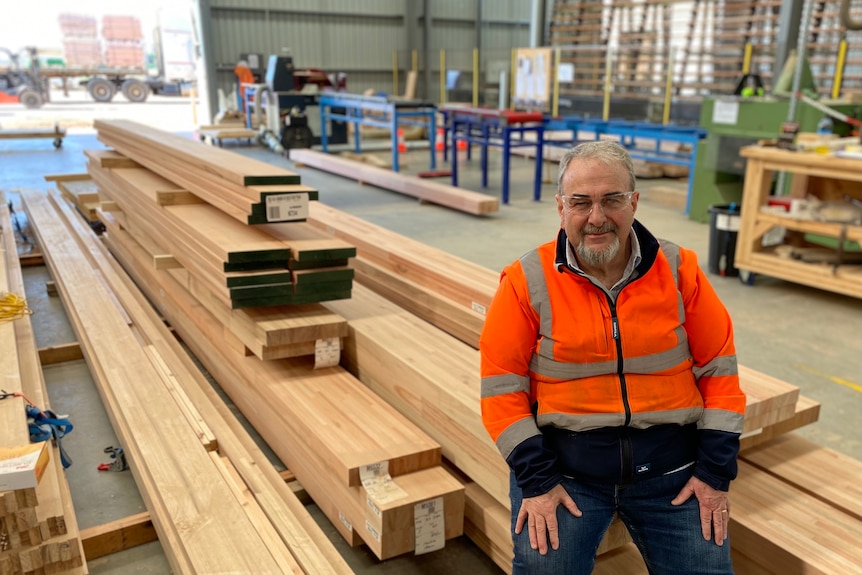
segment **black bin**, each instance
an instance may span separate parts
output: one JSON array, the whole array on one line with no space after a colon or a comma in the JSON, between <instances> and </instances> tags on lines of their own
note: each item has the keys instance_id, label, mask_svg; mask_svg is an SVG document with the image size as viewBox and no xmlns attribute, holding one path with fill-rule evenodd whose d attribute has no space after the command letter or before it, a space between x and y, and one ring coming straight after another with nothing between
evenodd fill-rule
<instances>
[{"instance_id":1,"label":"black bin","mask_svg":"<svg viewBox=\"0 0 862 575\"><path fill-rule=\"evenodd\" d=\"M735 277L739 275L738 269L734 266L734 262L737 238L740 222L740 208L735 204L728 205L714 205L709 207L710 221L710 228L708 262L708 272L723 276Z\"/></svg>"}]
</instances>

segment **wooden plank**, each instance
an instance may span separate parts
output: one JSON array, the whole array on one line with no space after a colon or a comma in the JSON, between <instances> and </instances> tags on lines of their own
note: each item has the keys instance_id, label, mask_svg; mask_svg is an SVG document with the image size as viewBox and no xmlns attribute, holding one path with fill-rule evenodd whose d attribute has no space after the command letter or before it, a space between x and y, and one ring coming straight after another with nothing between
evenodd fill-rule
<instances>
[{"instance_id":1,"label":"wooden plank","mask_svg":"<svg viewBox=\"0 0 862 575\"><path fill-rule=\"evenodd\" d=\"M122 168L137 168L141 165L129 158L113 150L98 150L88 149L83 151L89 162L92 162L101 168L107 169Z\"/></svg>"},{"instance_id":2,"label":"wooden plank","mask_svg":"<svg viewBox=\"0 0 862 575\"><path fill-rule=\"evenodd\" d=\"M79 360L83 359L83 354L79 343L75 342L42 348L38 350L40 362L43 366L66 362Z\"/></svg>"},{"instance_id":3,"label":"wooden plank","mask_svg":"<svg viewBox=\"0 0 862 575\"><path fill-rule=\"evenodd\" d=\"M158 540L158 536L148 512L144 512L87 529L81 531L81 539L86 560L92 560L135 547L147 543Z\"/></svg>"},{"instance_id":4,"label":"wooden plank","mask_svg":"<svg viewBox=\"0 0 862 575\"><path fill-rule=\"evenodd\" d=\"M48 256L54 277L66 287L61 294L92 371L138 484L158 529L163 546L174 569L180 572L210 572L227 569L249 570L264 573L280 573L277 562L261 543L246 514L224 484L212 480L216 474L204 447L199 443L165 387L135 384L141 381L152 382L159 378L124 319L113 312L111 299L100 281L94 281L90 263L43 194L25 190L20 193L28 215L42 246L49 246ZM183 525L184 517L203 517L210 518L198 523L193 538L174 526ZM166 457L183 465L158 465ZM110 365L110 370L103 370L102 365Z\"/></svg>"},{"instance_id":5,"label":"wooden plank","mask_svg":"<svg viewBox=\"0 0 862 575\"><path fill-rule=\"evenodd\" d=\"M475 215L485 215L499 210L499 199L484 194L382 169L370 165L307 149L293 149L291 153L291 160L315 168L370 184L399 193Z\"/></svg>"},{"instance_id":6,"label":"wooden plank","mask_svg":"<svg viewBox=\"0 0 862 575\"><path fill-rule=\"evenodd\" d=\"M35 520L39 525L51 524L55 526L43 534L41 529L38 534L40 541L38 545L27 550L26 557L47 557L42 563L45 570L62 571L67 575L79 575L87 572L79 537L76 517L69 488L61 462L58 447L52 447L51 460L37 488L1 494L5 509L11 511L24 506L35 509ZM44 409L50 409L50 404L36 348L36 339L28 316L11 322L17 348L17 363L19 371L20 390L32 401ZM24 282L17 254L17 248L4 195L0 190L0 274L3 278L0 283L13 293L24 294ZM24 555L11 551L3 554L3 560L16 558L23 559ZM15 419L19 421L25 420L23 406L19 406ZM1 403L10 402L14 404L22 398L8 398ZM13 350L0 346L0 356ZM11 357L6 356L1 363L12 362ZM12 381L4 378L4 385L12 386ZM21 431L14 426L15 433Z\"/></svg>"},{"instance_id":7,"label":"wooden plank","mask_svg":"<svg viewBox=\"0 0 862 575\"><path fill-rule=\"evenodd\" d=\"M801 395L797 402L794 415L788 419L781 421L742 435L740 439L740 448L743 453L748 449L806 425L814 423L819 419L820 403Z\"/></svg>"},{"instance_id":8,"label":"wooden plank","mask_svg":"<svg viewBox=\"0 0 862 575\"><path fill-rule=\"evenodd\" d=\"M739 477L733 482L730 534L734 548L773 573L804 573L808 575L848 575L858 573L859 559L862 554L862 522L807 494L778 478L756 468L744 461L739 462Z\"/></svg>"},{"instance_id":9,"label":"wooden plank","mask_svg":"<svg viewBox=\"0 0 862 575\"><path fill-rule=\"evenodd\" d=\"M747 451L741 456L744 461L792 485L801 491L814 497L862 522L862 462L825 447L816 444L792 433L788 433Z\"/></svg>"}]
</instances>

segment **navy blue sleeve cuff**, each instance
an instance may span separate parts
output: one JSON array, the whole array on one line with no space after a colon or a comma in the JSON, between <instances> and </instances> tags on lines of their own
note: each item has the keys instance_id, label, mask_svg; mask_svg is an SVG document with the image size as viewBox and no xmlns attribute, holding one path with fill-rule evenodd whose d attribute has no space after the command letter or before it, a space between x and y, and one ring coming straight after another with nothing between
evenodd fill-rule
<instances>
[{"instance_id":1,"label":"navy blue sleeve cuff","mask_svg":"<svg viewBox=\"0 0 862 575\"><path fill-rule=\"evenodd\" d=\"M507 462L514 473L517 484L522 491L524 497L534 497L546 493L562 481L562 475L557 471L556 456L552 451L545 448L542 435L538 435L528 439L517 446L509 455Z\"/></svg>"}]
</instances>

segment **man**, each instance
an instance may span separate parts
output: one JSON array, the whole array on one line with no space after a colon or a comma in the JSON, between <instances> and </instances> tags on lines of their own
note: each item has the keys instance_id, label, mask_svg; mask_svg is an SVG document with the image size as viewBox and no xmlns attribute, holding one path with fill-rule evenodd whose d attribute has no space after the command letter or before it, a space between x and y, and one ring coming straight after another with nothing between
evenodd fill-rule
<instances>
[{"instance_id":1,"label":"man","mask_svg":"<svg viewBox=\"0 0 862 575\"><path fill-rule=\"evenodd\" d=\"M557 238L528 253L504 269L480 337L483 423L511 468L512 531L515 550L513 574L587 575L593 571L597 547L616 513L625 524L653 574L661 575L732 574L727 536L730 509L727 493L735 471L746 400L739 386L731 319L689 250L655 238L635 217L639 198L631 160L625 149L613 141L583 143L569 151L560 162L556 201L561 223Z\"/></svg>"}]
</instances>

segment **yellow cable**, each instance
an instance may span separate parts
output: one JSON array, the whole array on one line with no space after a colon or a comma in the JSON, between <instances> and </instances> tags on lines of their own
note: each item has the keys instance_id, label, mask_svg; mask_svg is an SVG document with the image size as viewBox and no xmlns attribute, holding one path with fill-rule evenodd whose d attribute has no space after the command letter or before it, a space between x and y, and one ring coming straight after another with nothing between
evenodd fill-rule
<instances>
[{"instance_id":1,"label":"yellow cable","mask_svg":"<svg viewBox=\"0 0 862 575\"><path fill-rule=\"evenodd\" d=\"M26 299L21 297L16 294L9 292L0 292L0 323L9 322L20 318L26 315L32 315L32 311L27 305Z\"/></svg>"}]
</instances>

